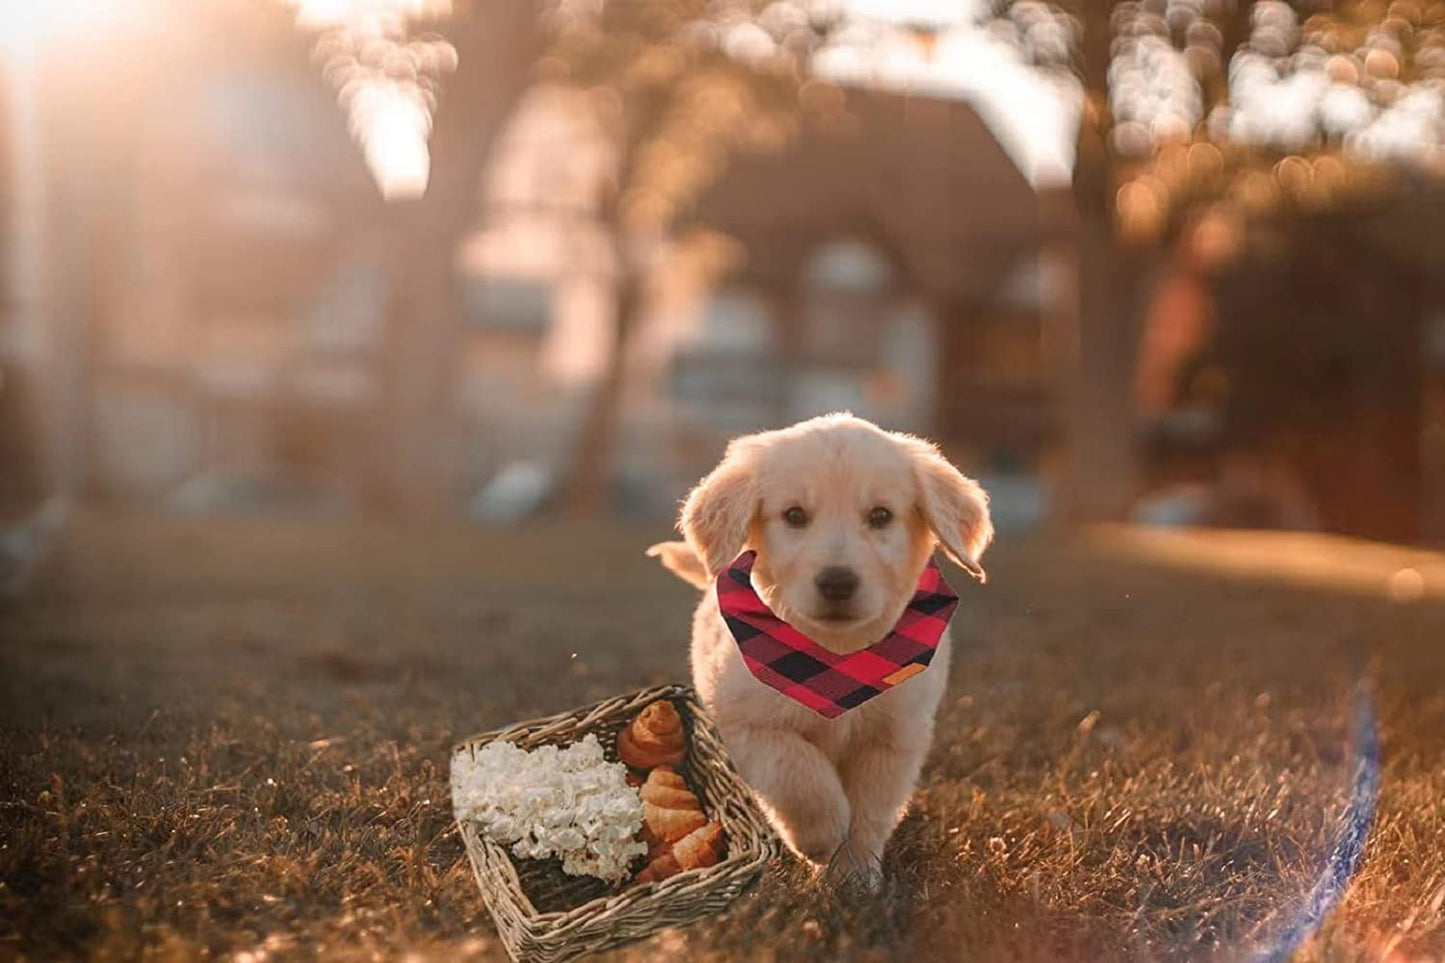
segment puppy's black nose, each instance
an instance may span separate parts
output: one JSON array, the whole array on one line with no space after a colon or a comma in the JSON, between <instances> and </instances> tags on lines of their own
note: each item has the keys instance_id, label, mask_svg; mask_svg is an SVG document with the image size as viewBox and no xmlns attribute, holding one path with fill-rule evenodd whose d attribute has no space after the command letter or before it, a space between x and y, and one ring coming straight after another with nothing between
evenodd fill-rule
<instances>
[{"instance_id":1,"label":"puppy's black nose","mask_svg":"<svg viewBox=\"0 0 1445 963\"><path fill-rule=\"evenodd\" d=\"M820 571L815 579L815 584L820 594L829 601L842 602L851 599L857 590L859 582L857 574L850 568L839 566L830 566Z\"/></svg>"}]
</instances>

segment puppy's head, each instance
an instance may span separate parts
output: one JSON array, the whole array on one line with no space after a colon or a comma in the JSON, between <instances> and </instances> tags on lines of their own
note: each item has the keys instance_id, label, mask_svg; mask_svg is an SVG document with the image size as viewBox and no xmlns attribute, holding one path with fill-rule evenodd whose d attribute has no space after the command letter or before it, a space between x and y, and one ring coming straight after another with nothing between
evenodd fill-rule
<instances>
[{"instance_id":1,"label":"puppy's head","mask_svg":"<svg viewBox=\"0 0 1445 963\"><path fill-rule=\"evenodd\" d=\"M821 643L843 651L871 644L890 628L910 599L927 558L940 543L949 556L980 580L985 576L978 560L993 536L985 492L940 456L935 446L913 437L885 431L851 415L828 415L787 428L737 439L730 444L722 463L687 496L679 526L702 568L712 578L746 547L758 552L752 579L761 596L776 613Z\"/></svg>"}]
</instances>

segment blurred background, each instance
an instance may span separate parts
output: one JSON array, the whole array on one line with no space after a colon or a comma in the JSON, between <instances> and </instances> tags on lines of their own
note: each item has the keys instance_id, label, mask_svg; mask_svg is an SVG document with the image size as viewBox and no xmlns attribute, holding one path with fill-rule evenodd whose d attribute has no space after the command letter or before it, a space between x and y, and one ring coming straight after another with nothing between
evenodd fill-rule
<instances>
[{"instance_id":1,"label":"blurred background","mask_svg":"<svg viewBox=\"0 0 1445 963\"><path fill-rule=\"evenodd\" d=\"M718 461L728 437L839 409L930 438L991 493L999 537L982 588L961 577L952 678L914 807L889 850L890 896L864 914L837 907L794 866L780 865L729 913L613 959L1212 959L1284 959L1328 918L1310 960L1442 959L1445 947L1445 555L1445 218L1445 0L0 0L0 773L0 952L57 958L501 957L451 819L445 760L458 737L687 677L690 591L641 552L670 533L679 497ZM1379 756L1361 678L1375 685L1384 763Z\"/></svg>"},{"instance_id":2,"label":"blurred background","mask_svg":"<svg viewBox=\"0 0 1445 963\"><path fill-rule=\"evenodd\" d=\"M5 517L22 520L56 499L187 513L282 513L510 522L540 513L666 517L733 435L840 409L933 438L992 491L1003 528L1098 520L1315 529L1414 543L1445 537L1445 251L1432 227L1445 211L1445 7L1421 0L1040 2L656 0L56 0L5 6L0 84L0 463Z\"/></svg>"}]
</instances>

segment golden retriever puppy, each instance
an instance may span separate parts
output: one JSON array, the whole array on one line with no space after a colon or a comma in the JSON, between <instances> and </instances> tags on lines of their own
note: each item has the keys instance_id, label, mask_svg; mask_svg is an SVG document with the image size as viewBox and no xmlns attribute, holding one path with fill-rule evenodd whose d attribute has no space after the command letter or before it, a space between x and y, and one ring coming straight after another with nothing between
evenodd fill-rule
<instances>
[{"instance_id":1,"label":"golden retriever puppy","mask_svg":"<svg viewBox=\"0 0 1445 963\"><path fill-rule=\"evenodd\" d=\"M880 883L883 848L906 807L931 741L934 715L948 679L950 651L946 631L927 670L830 720L753 677L719 611L714 579L745 548L758 553L750 576L754 588L773 613L822 646L843 655L875 644L893 628L914 594L925 565L937 546L981 581L979 559L993 535L985 492L951 465L930 442L887 431L847 414L834 414L732 441L721 463L688 495L678 524L687 543L663 543L648 550L674 572L706 592L694 616L691 658L694 683L741 772L781 836L802 857L875 890Z\"/></svg>"}]
</instances>

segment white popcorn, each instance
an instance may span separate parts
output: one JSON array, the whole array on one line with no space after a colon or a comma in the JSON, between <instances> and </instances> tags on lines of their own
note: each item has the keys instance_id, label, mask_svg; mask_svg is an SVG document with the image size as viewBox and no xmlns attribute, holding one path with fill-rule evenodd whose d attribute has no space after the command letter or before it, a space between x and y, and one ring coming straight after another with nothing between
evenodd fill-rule
<instances>
[{"instance_id":1,"label":"white popcorn","mask_svg":"<svg viewBox=\"0 0 1445 963\"><path fill-rule=\"evenodd\" d=\"M605 761L600 743L592 734L564 749L545 745L528 752L509 742L493 741L473 755L464 751L454 755L451 766L451 784L454 812L458 818L476 820L490 839L509 847L517 858L560 857L565 873L619 881L626 876L633 858L646 852L646 845L635 838L643 823L643 808L638 793L625 783L625 765Z\"/></svg>"}]
</instances>

